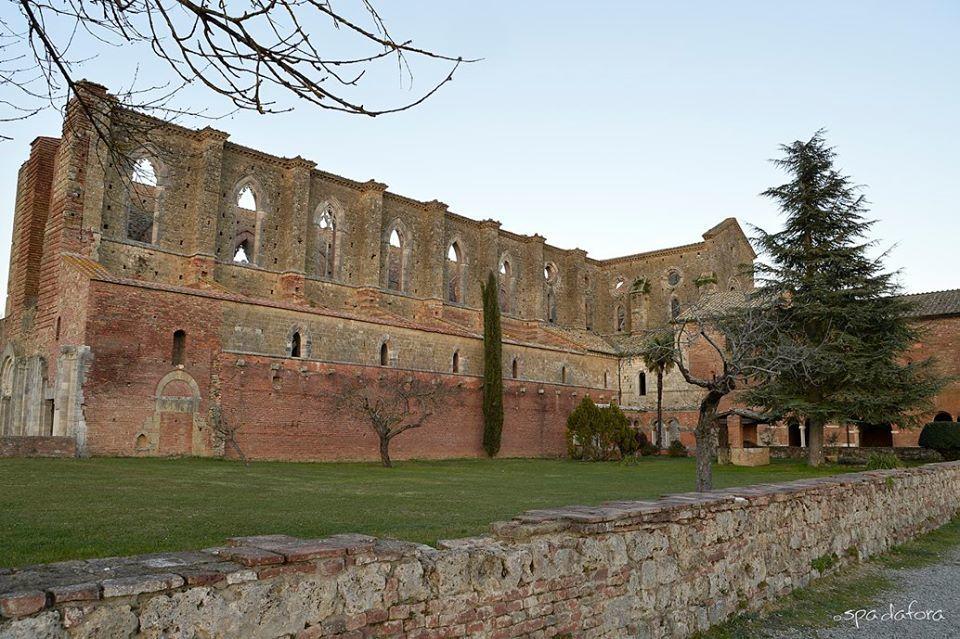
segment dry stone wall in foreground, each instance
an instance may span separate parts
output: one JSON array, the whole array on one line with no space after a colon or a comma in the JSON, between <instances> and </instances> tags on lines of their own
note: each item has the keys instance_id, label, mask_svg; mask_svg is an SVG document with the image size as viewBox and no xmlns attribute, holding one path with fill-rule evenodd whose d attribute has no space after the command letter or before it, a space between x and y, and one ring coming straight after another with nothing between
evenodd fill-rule
<instances>
[{"instance_id":1,"label":"dry stone wall in foreground","mask_svg":"<svg viewBox=\"0 0 960 639\"><path fill-rule=\"evenodd\" d=\"M441 542L438 548L359 535L341 535L313 540L276 535L230 539L227 546L200 551L66 562L0 571L0 638L43 637L299 637L420 637L686 637L745 609L755 609L829 571L874 554L947 522L960 509L960 461L899 470L875 471L770 485L667 496L661 500L612 502L601 506L532 511L494 525L487 536Z\"/></svg>"}]
</instances>

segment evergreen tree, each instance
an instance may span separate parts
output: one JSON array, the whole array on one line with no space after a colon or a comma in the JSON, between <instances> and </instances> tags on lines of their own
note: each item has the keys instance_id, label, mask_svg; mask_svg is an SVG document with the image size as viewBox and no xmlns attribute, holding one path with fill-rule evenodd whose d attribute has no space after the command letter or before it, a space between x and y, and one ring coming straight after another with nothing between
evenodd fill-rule
<instances>
[{"instance_id":1,"label":"evergreen tree","mask_svg":"<svg viewBox=\"0 0 960 639\"><path fill-rule=\"evenodd\" d=\"M775 374L747 392L745 402L809 424L808 461L813 467L822 463L823 425L859 423L912 425L916 415L943 384L931 371L931 361L911 362L906 353L919 337L915 328L904 318L909 304L892 296L899 292L893 273L885 272L882 259L869 256L875 243L864 239L874 222L864 219L868 204L852 180L834 167L835 153L819 130L808 142L798 141L781 147L784 157L773 162L790 176L790 182L766 190L763 195L775 201L786 218L783 230L772 234L758 228L757 242L766 262L757 265L758 296L782 301L770 310L776 314L780 338L767 344L760 357L793 363L778 368Z\"/></svg>"},{"instance_id":2,"label":"evergreen tree","mask_svg":"<svg viewBox=\"0 0 960 639\"><path fill-rule=\"evenodd\" d=\"M675 352L674 335L672 330L661 330L652 334L646 339L641 348L640 355L648 371L656 373L657 381L657 408L656 439L655 444L658 449L663 449L663 419L662 415L663 381L664 375L672 369L675 358Z\"/></svg>"},{"instance_id":3,"label":"evergreen tree","mask_svg":"<svg viewBox=\"0 0 960 639\"><path fill-rule=\"evenodd\" d=\"M483 308L484 362L483 405L484 424L483 448L491 458L498 453L501 445L501 439L504 416L503 402L502 355L502 341L497 281L494 274L490 271L486 285L481 282Z\"/></svg>"}]
</instances>

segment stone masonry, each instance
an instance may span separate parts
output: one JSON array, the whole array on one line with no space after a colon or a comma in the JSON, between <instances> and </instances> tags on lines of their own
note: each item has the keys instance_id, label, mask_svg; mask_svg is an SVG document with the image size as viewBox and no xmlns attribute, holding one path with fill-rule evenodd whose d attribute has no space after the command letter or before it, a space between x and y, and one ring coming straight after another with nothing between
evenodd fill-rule
<instances>
[{"instance_id":1,"label":"stone masonry","mask_svg":"<svg viewBox=\"0 0 960 639\"><path fill-rule=\"evenodd\" d=\"M658 501L631 501L527 512L510 521L495 523L486 536L440 542L439 548L352 534L309 540L277 535L230 539L226 545L201 551L65 562L0 571L0 638L252 638L477 637L501 639L512 637L687 637L742 611L755 610L822 575L882 551L945 523L960 510L960 461L896 470L866 472L779 484L666 496Z\"/></svg>"},{"instance_id":2,"label":"stone masonry","mask_svg":"<svg viewBox=\"0 0 960 639\"><path fill-rule=\"evenodd\" d=\"M374 375L384 366L447 381L460 392L420 433L405 434L399 456L438 457L482 455L479 387L482 371L481 283L491 271L498 275L504 339L504 373L509 397L504 429L512 455L552 455L562 453L565 416L584 395L647 410L655 394L653 384L640 384L641 366L621 358L616 339L665 324L679 307L707 290L752 288L740 269L755 256L737 221L727 218L691 244L607 260L592 259L584 250L554 248L542 236L513 234L492 219L477 221L452 212L440 201L421 202L393 193L376 180L356 181L328 173L304 158L281 158L236 144L214 129L192 130L119 109L105 88L86 82L69 102L60 138L37 138L19 174L8 297L0 344L0 437L63 436L74 438L78 455L222 455L211 429L211 414L232 415L239 443L251 459L369 459L378 453L367 425L336 413L330 401L337 382L357 374ZM110 153L94 134L90 114L112 133L122 158Z\"/></svg>"}]
</instances>

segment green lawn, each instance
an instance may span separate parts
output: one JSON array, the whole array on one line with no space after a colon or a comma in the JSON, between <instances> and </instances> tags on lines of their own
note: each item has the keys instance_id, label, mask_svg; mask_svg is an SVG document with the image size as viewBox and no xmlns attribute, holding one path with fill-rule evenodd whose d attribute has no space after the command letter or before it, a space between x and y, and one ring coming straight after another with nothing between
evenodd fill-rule
<instances>
[{"instance_id":1,"label":"green lawn","mask_svg":"<svg viewBox=\"0 0 960 639\"><path fill-rule=\"evenodd\" d=\"M693 459L647 458L635 463L581 463L557 460L466 460L401 462L393 470L366 463L242 463L219 460L102 459L80 460L0 459L0 566L6 567L67 559L198 548L221 544L228 536L275 533L315 537L341 532L359 532L434 544L438 539L473 535L484 532L492 521L509 518L526 509L577 504L594 504L613 499L640 499L693 490L695 469ZM830 474L850 469L834 466L812 469L791 461L758 468L721 467L715 470L715 485L720 487L782 481Z\"/></svg>"}]
</instances>

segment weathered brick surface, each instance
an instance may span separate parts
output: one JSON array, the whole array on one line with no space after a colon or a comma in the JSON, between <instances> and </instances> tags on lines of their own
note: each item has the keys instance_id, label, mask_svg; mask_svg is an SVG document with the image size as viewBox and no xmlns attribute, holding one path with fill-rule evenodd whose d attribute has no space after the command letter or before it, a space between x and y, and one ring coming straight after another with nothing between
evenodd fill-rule
<instances>
[{"instance_id":1,"label":"weathered brick surface","mask_svg":"<svg viewBox=\"0 0 960 639\"><path fill-rule=\"evenodd\" d=\"M76 457L76 440L71 437L33 436L18 436L16 437L0 437L0 458L7 457Z\"/></svg>"},{"instance_id":2,"label":"weathered brick surface","mask_svg":"<svg viewBox=\"0 0 960 639\"><path fill-rule=\"evenodd\" d=\"M470 637L501 639L516 637L687 637L744 610L753 610L802 586L822 573L864 559L944 523L960 511L960 461L889 471L877 471L769 485L673 495L654 501L618 501L596 506L535 510L493 525L487 536L443 541L436 547L351 534L309 541L278 534L237 538L219 550L69 562L0 573L0 636L30 636L42 630L49 636L131 638L187 635L222 638L394 637L415 638ZM249 570L222 559L229 552L276 560ZM288 554L296 548L337 548L337 557Z\"/></svg>"}]
</instances>

